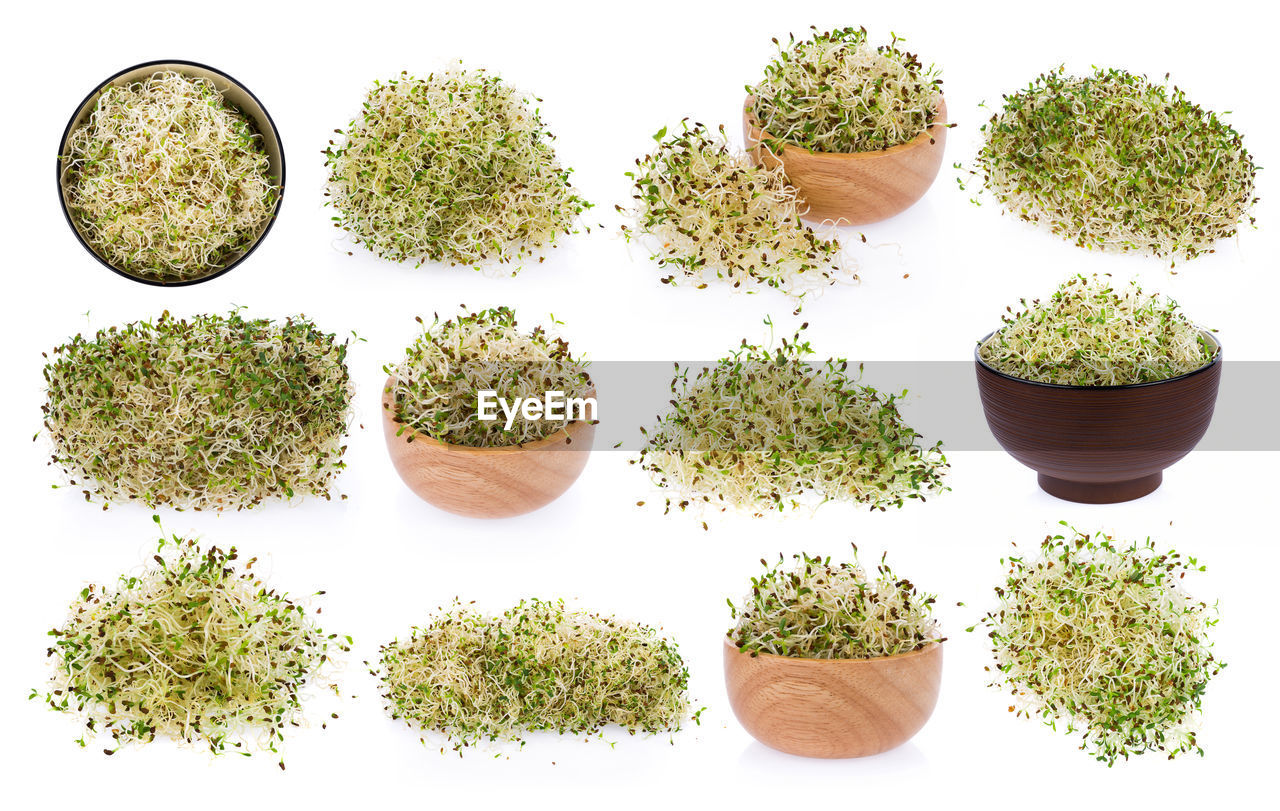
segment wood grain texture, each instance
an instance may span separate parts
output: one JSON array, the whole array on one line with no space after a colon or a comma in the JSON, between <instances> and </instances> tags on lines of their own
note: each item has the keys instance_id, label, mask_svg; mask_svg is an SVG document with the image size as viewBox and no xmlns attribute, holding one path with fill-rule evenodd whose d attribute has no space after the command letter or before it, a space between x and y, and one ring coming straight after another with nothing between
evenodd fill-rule
<instances>
[{"instance_id":1,"label":"wood grain texture","mask_svg":"<svg viewBox=\"0 0 1280 811\"><path fill-rule=\"evenodd\" d=\"M848 758L874 755L896 747L910 739L924 726L935 708L940 690L943 657L941 643L933 643L918 651L885 658L862 660L823 660L742 653L727 637L723 642L726 685L732 709L742 726L761 743L786 753L815 758Z\"/></svg>"},{"instance_id":2,"label":"wood grain texture","mask_svg":"<svg viewBox=\"0 0 1280 811\"><path fill-rule=\"evenodd\" d=\"M1037 471L1040 488L1062 499L1084 503L1115 503L1145 496L1159 487L1163 471L1190 452L1203 437L1212 418L1221 376L1221 346L1212 336L1205 333L1218 349L1214 362L1189 374L1150 384L1098 387L1057 386L1017 379L991 369L975 354L978 389L986 421L999 444L1018 461Z\"/></svg>"},{"instance_id":3,"label":"wood grain texture","mask_svg":"<svg viewBox=\"0 0 1280 811\"><path fill-rule=\"evenodd\" d=\"M793 145L784 147L781 159L760 143L770 135L760 128L750 109L754 99L748 96L743 109L744 143L757 162L771 168L781 163L790 183L798 189L803 200L801 219L814 223L833 222L837 224L857 226L881 221L904 211L923 197L936 178L943 160L947 129L947 110L945 101L940 102L935 123L910 142L882 150L860 153L831 153L815 152Z\"/></svg>"},{"instance_id":4,"label":"wood grain texture","mask_svg":"<svg viewBox=\"0 0 1280 811\"><path fill-rule=\"evenodd\" d=\"M573 421L564 429L544 439L521 446L476 448L446 444L416 431L407 430L398 436L401 425L394 420L389 378L382 395L382 418L386 443L392 461L400 477L415 494L438 508L460 515L483 518L501 518L521 515L543 507L562 495L580 476L588 460L595 435L595 425L584 421Z\"/></svg>"}]
</instances>

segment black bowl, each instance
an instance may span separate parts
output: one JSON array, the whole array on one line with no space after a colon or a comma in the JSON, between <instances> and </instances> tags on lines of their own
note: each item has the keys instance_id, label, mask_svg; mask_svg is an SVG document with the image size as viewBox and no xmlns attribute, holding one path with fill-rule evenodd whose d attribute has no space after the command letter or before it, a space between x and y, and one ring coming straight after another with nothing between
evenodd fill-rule
<instances>
[{"instance_id":1,"label":"black bowl","mask_svg":"<svg viewBox=\"0 0 1280 811\"><path fill-rule=\"evenodd\" d=\"M123 70L103 81L80 103L64 130L60 144L56 169L59 199L65 219L82 246L97 260L112 271L135 281L158 286L184 286L207 281L228 272L246 259L270 231L278 215L285 191L285 155L277 128L264 106L243 84L217 69L203 64L182 60L171 59L145 62ZM88 118L101 91L109 85L125 85L166 69L191 77L207 78L222 92L225 100L247 117L255 131L262 136L263 147L269 160L269 171L280 187L272 213L248 247L219 266L198 277L176 281L166 281L142 277L111 264L90 245L72 216L67 204L62 157L71 136Z\"/></svg>"}]
</instances>

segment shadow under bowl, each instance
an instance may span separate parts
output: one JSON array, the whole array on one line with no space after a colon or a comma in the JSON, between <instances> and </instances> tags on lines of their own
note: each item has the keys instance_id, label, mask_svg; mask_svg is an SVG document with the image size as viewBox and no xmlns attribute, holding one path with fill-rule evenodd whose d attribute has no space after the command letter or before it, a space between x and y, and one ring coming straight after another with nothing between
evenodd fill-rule
<instances>
[{"instance_id":1,"label":"shadow under bowl","mask_svg":"<svg viewBox=\"0 0 1280 811\"><path fill-rule=\"evenodd\" d=\"M56 168L60 202L64 217L83 247L104 266L124 277L146 284L171 287L201 283L222 275L237 266L253 252L271 229L278 215L285 191L285 155L276 125L260 101L243 85L228 75L210 66L194 62L170 59L147 62L125 69L103 81L80 103L64 131L60 143ZM147 277L112 264L92 246L70 208L67 198L68 181L63 162L71 136L89 120L101 92L109 86L124 86L147 78L161 71L172 71L190 78L206 78L223 94L224 101L247 118L254 132L260 136L263 150L269 161L268 173L279 187L271 214L261 225L258 232L246 248L229 256L218 265L195 277L171 281Z\"/></svg>"},{"instance_id":2,"label":"shadow under bowl","mask_svg":"<svg viewBox=\"0 0 1280 811\"><path fill-rule=\"evenodd\" d=\"M595 435L595 426L591 421L576 420L550 436L524 445L500 447L469 447L444 443L396 421L391 394L392 379L388 379L382 393L382 419L388 452L399 476L416 495L440 509L462 516L482 518L502 518L518 516L539 509L563 495L580 476L589 458Z\"/></svg>"},{"instance_id":3,"label":"shadow under bowl","mask_svg":"<svg viewBox=\"0 0 1280 811\"><path fill-rule=\"evenodd\" d=\"M730 704L737 719L755 739L776 750L795 755L818 758L850 758L874 755L897 747L912 738L930 718L938 700L942 670L942 644L936 641L917 651L883 658L830 660L743 653L727 636L723 641L725 677Z\"/></svg>"},{"instance_id":4,"label":"shadow under bowl","mask_svg":"<svg viewBox=\"0 0 1280 811\"><path fill-rule=\"evenodd\" d=\"M947 129L947 110L945 100L940 101L934 123L909 142L881 150L858 153L836 153L816 152L791 144L785 144L780 157L761 143L774 137L761 128L752 111L754 97L749 96L744 103L743 114L744 143L756 162L768 168L782 164L789 182L800 192L802 217L806 222L856 226L878 222L903 212L921 199L936 179L943 160Z\"/></svg>"},{"instance_id":5,"label":"shadow under bowl","mask_svg":"<svg viewBox=\"0 0 1280 811\"><path fill-rule=\"evenodd\" d=\"M981 359L980 348L991 336L984 337L974 352L979 395L987 424L1001 447L1018 461L1037 471L1039 487L1049 494L1068 501L1097 504L1124 502L1145 496L1161 486L1163 471L1187 455L1205 435L1213 414L1221 376L1222 343L1206 331L1202 336L1214 349L1214 360L1194 371L1161 381L1117 386L1075 386L1023 380L995 370Z\"/></svg>"}]
</instances>

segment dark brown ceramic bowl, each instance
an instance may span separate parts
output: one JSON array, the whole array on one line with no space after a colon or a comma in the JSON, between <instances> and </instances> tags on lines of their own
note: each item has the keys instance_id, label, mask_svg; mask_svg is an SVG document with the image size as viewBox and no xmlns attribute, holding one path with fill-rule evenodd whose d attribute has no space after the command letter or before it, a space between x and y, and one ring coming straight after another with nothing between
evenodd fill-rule
<instances>
[{"instance_id":1,"label":"dark brown ceramic bowl","mask_svg":"<svg viewBox=\"0 0 1280 811\"><path fill-rule=\"evenodd\" d=\"M1143 497L1160 487L1163 471L1189 453L1203 437L1212 418L1221 374L1222 346L1216 338L1205 331L1204 338L1216 350L1212 362L1184 375L1152 383L1090 387L1042 383L1013 377L989 367L978 354L985 337L974 352L979 393L987 423L1000 446L1021 463L1037 471L1040 488L1058 498L1081 503L1117 503Z\"/></svg>"}]
</instances>

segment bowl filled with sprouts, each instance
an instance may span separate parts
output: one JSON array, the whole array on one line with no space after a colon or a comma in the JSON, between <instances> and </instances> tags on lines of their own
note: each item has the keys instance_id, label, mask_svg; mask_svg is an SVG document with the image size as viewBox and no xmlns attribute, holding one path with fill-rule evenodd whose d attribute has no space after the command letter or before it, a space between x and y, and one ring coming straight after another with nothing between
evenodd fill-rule
<instances>
[{"instance_id":1,"label":"bowl filled with sprouts","mask_svg":"<svg viewBox=\"0 0 1280 811\"><path fill-rule=\"evenodd\" d=\"M825 32L815 29L807 39L790 38L785 45L774 39L778 52L756 85L748 85L743 114L744 141L757 161L767 167L782 166L790 183L800 191L805 221L864 226L901 213L921 199L935 180L942 163L948 122L940 72L900 46L902 40L894 35L887 45L872 46L865 28L848 27Z\"/></svg>"},{"instance_id":2,"label":"bowl filled with sprouts","mask_svg":"<svg viewBox=\"0 0 1280 811\"><path fill-rule=\"evenodd\" d=\"M1057 498L1084 503L1115 503L1143 497L1161 486L1164 470L1190 452L1207 432L1214 411L1221 374L1222 345L1213 334L1190 321L1174 300L1145 292L1134 282L1114 285L1107 276L1073 276L1046 300L1022 301L1022 310L1005 314L1002 327L981 340L974 353L978 387L986 420L998 443L1018 461L1037 471L1040 488Z\"/></svg>"},{"instance_id":3,"label":"bowl filled with sprouts","mask_svg":"<svg viewBox=\"0 0 1280 811\"><path fill-rule=\"evenodd\" d=\"M58 154L57 174L61 204L67 221L83 246L106 267L128 278L154 285L187 285L210 280L232 269L248 257L273 226L283 196L286 165L279 135L266 109L246 87L219 70L193 62L169 60L140 64L108 78L82 101L66 126Z\"/></svg>"},{"instance_id":4,"label":"bowl filled with sprouts","mask_svg":"<svg viewBox=\"0 0 1280 811\"><path fill-rule=\"evenodd\" d=\"M394 465L405 484L418 496L441 509L466 517L509 518L539 509L565 494L585 468L595 436L595 390L585 361L571 353L568 343L541 327L520 331L514 311L506 306L479 311L465 311L452 319L427 322L400 362L383 367L389 376L382 394L384 436Z\"/></svg>"},{"instance_id":5,"label":"bowl filled with sprouts","mask_svg":"<svg viewBox=\"0 0 1280 811\"><path fill-rule=\"evenodd\" d=\"M936 597L918 591L911 582L894 574L883 557L873 573L859 565L856 546L851 561L834 563L830 557L795 555L790 566L782 556L755 579L740 608L728 601L735 623L723 641L726 686L733 712L746 730L761 743L789 754L823 758L851 758L879 754L905 743L923 727L932 713L940 693L943 637L931 610Z\"/></svg>"}]
</instances>

